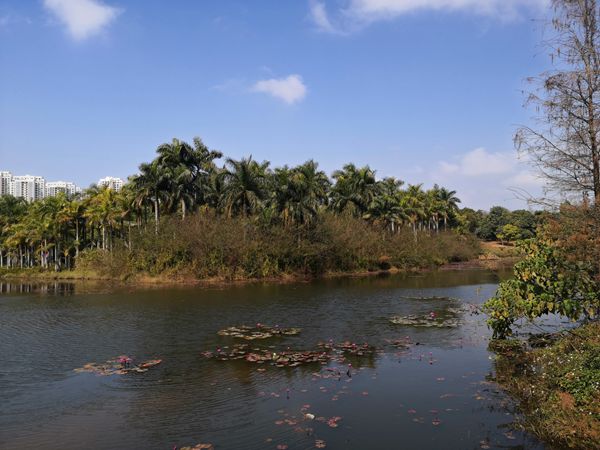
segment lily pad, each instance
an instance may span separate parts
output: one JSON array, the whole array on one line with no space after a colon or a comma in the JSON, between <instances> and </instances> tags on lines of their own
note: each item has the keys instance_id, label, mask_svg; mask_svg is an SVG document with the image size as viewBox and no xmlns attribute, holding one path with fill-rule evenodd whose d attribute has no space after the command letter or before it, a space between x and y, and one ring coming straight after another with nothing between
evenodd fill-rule
<instances>
[{"instance_id":1,"label":"lily pad","mask_svg":"<svg viewBox=\"0 0 600 450\"><path fill-rule=\"evenodd\" d=\"M133 373L145 373L149 369L158 365L163 361L159 359L150 360L142 362L137 365L130 365L130 359L122 356L107 361L103 363L87 363L83 367L74 369L75 372L80 373L94 373L101 376L122 375ZM124 360L128 361L126 365Z\"/></svg>"},{"instance_id":2,"label":"lily pad","mask_svg":"<svg viewBox=\"0 0 600 450\"><path fill-rule=\"evenodd\" d=\"M301 328L284 328L277 326L272 327L260 324L255 325L257 326L249 326L245 325L229 327L219 331L217 334L247 340L260 340L275 337L299 335Z\"/></svg>"},{"instance_id":3,"label":"lily pad","mask_svg":"<svg viewBox=\"0 0 600 450\"><path fill-rule=\"evenodd\" d=\"M456 328L459 324L459 320L455 317L449 317L429 315L420 316L414 315L408 315L404 316L394 316L390 318L391 324L420 327Z\"/></svg>"}]
</instances>

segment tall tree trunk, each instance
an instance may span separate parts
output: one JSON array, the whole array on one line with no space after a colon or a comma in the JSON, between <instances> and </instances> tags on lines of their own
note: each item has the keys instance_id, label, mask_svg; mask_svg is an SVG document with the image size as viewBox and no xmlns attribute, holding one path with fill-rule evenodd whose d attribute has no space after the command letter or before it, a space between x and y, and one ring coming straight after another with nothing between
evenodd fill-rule
<instances>
[{"instance_id":1,"label":"tall tree trunk","mask_svg":"<svg viewBox=\"0 0 600 450\"><path fill-rule=\"evenodd\" d=\"M54 253L55 271L59 271L60 269L61 263L60 248L59 244L59 240L57 239Z\"/></svg>"},{"instance_id":2,"label":"tall tree trunk","mask_svg":"<svg viewBox=\"0 0 600 450\"><path fill-rule=\"evenodd\" d=\"M159 225L159 203L157 198L155 198L154 201L155 221L155 234L158 235Z\"/></svg>"},{"instance_id":3,"label":"tall tree trunk","mask_svg":"<svg viewBox=\"0 0 600 450\"><path fill-rule=\"evenodd\" d=\"M592 162L592 179L595 204L598 204L600 200L600 159L596 129L597 119L595 110L597 102L594 95L598 93L597 79L598 75L596 72L598 62L597 59L597 39L598 25L596 22L596 2L585 0L583 21L585 33L585 46L582 50L582 58L584 62L587 82L587 102L588 114L587 121L590 144L590 150Z\"/></svg>"},{"instance_id":4,"label":"tall tree trunk","mask_svg":"<svg viewBox=\"0 0 600 450\"><path fill-rule=\"evenodd\" d=\"M79 221L77 218L75 222L76 230L76 238L75 255L76 259L79 255Z\"/></svg>"}]
</instances>

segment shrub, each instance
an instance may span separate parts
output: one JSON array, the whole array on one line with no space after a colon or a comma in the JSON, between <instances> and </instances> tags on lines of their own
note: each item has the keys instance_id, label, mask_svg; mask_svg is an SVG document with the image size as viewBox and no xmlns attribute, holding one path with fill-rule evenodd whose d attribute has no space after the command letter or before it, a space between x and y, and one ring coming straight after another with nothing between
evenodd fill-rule
<instances>
[{"instance_id":1,"label":"shrub","mask_svg":"<svg viewBox=\"0 0 600 450\"><path fill-rule=\"evenodd\" d=\"M234 279L259 279L289 274L317 276L330 272L351 272L369 270L386 270L394 266L401 268L430 267L449 262L475 258L479 251L478 241L473 237L447 232L436 234L419 233L416 241L409 229L393 234L381 230L360 219L347 215L334 215L324 211L310 227L288 227L275 223L267 224L255 217L226 217L210 211L202 211L183 220L174 217L164 219L157 235L152 228L132 231L130 250L124 246L115 249L110 253L99 250L81 252L79 266L85 269L93 269L107 276L127 277L137 274L180 276L189 276L199 279L215 278Z\"/></svg>"}]
</instances>

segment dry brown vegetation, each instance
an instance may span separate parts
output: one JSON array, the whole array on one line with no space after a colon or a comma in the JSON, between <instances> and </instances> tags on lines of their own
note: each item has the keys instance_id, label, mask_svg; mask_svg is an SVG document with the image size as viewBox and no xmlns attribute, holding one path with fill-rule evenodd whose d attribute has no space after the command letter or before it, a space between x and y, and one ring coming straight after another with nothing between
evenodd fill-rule
<instances>
[{"instance_id":1,"label":"dry brown vegetation","mask_svg":"<svg viewBox=\"0 0 600 450\"><path fill-rule=\"evenodd\" d=\"M204 211L182 220L175 218L165 221L158 236L151 229L132 232L131 249L123 247L109 252L98 250L83 252L80 257L79 270L96 271L98 275L124 279L145 276L201 280L210 279L234 280L321 276L330 273L348 273L385 270L396 268L402 270L435 267L449 262L464 261L477 257L480 250L478 241L473 237L460 235L454 232L420 233L416 239L410 230L392 234L381 230L360 219L345 215L321 214L318 221L309 227L264 226L254 218L236 217L231 218Z\"/></svg>"}]
</instances>

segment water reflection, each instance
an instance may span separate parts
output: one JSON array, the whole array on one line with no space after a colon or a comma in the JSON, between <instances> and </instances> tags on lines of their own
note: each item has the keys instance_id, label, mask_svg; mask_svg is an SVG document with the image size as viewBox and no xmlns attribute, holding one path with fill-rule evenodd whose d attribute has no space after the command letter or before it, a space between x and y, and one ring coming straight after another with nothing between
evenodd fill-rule
<instances>
[{"instance_id":1,"label":"water reflection","mask_svg":"<svg viewBox=\"0 0 600 450\"><path fill-rule=\"evenodd\" d=\"M64 295L70 295L75 293L76 289L76 283L68 283L60 281L46 282L32 282L26 283L22 282L4 281L0 280L0 294L41 294Z\"/></svg>"},{"instance_id":2,"label":"water reflection","mask_svg":"<svg viewBox=\"0 0 600 450\"><path fill-rule=\"evenodd\" d=\"M76 283L53 283L9 291L0 299L0 391L4 400L0 413L0 448L170 448L210 441L222 448L259 449L287 445L291 448L314 448L316 438L327 442L327 448L388 448L455 449L490 447L538 449L544 447L522 433L507 428L513 419L509 401L495 386L483 384L493 369L486 347L489 333L481 316L473 315L466 304L478 305L493 293L501 273L479 271L330 280L286 285L257 284L227 288L156 287L135 290L128 287L83 287ZM379 351L361 358L290 368L255 365L242 360L221 362L201 357L201 351L233 345L241 340L216 333L232 325L252 325L259 323L302 328L300 335L268 340L259 344L277 349L312 349L323 341L364 343L374 345ZM87 363L105 361L123 353L137 361L159 358L164 362L147 373L107 377L76 373L72 370ZM432 312L458 319L456 328L419 327L390 323L390 316L426 316ZM341 417L338 427L331 427L316 418ZM395 341L412 342L407 349L393 345ZM346 364L352 364L351 378L345 374ZM304 418L304 411L315 415L314 420ZM332 372L337 367L341 376L329 376Z\"/></svg>"}]
</instances>

